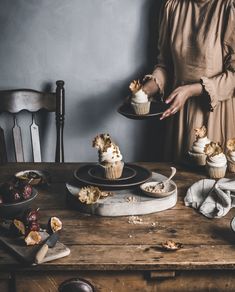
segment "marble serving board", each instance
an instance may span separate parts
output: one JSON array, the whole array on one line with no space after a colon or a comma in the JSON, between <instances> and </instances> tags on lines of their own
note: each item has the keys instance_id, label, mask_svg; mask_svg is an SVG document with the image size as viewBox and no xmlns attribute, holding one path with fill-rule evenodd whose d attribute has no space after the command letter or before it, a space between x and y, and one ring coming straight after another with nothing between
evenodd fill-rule
<instances>
[{"instance_id":1,"label":"marble serving board","mask_svg":"<svg viewBox=\"0 0 235 292\"><path fill-rule=\"evenodd\" d=\"M143 215L163 211L174 207L177 201L177 186L175 191L172 195L162 198L155 198L146 196L139 188L123 190L118 190L112 191L114 195L104 199L100 200L94 204L90 204L88 205L80 202L76 196L80 189L79 187L71 183L65 183L68 191L68 200L71 206L76 209L83 213L94 214L96 215L113 217L122 216ZM153 173L152 177L149 181L161 181L167 178L161 174ZM171 182L175 184L172 180Z\"/></svg>"}]
</instances>

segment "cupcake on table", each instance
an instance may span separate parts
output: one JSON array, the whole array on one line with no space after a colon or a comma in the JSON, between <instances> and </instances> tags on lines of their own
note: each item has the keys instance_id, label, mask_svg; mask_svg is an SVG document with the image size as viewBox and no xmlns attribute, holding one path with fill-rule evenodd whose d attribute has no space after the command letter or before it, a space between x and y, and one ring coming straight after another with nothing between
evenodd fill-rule
<instances>
[{"instance_id":1,"label":"cupcake on table","mask_svg":"<svg viewBox=\"0 0 235 292\"><path fill-rule=\"evenodd\" d=\"M142 85L139 81L140 80L135 80L130 83L129 87L132 93L131 100L131 104L133 108L135 113L138 115L143 115L148 114L150 110L150 106L151 102L149 100L148 95L144 91Z\"/></svg>"},{"instance_id":2,"label":"cupcake on table","mask_svg":"<svg viewBox=\"0 0 235 292\"><path fill-rule=\"evenodd\" d=\"M210 177L216 179L222 178L225 176L227 165L227 160L222 148L220 144L218 143L210 142L210 143L206 145L204 151L207 156L206 163L207 170Z\"/></svg>"},{"instance_id":3,"label":"cupcake on table","mask_svg":"<svg viewBox=\"0 0 235 292\"><path fill-rule=\"evenodd\" d=\"M110 135L108 134L99 134L94 138L92 146L98 149L99 158L99 162L101 166L104 170L104 174L105 178L112 180L119 179L122 175L124 164L122 160L122 155L120 151L118 146L112 141Z\"/></svg>"},{"instance_id":4,"label":"cupcake on table","mask_svg":"<svg viewBox=\"0 0 235 292\"><path fill-rule=\"evenodd\" d=\"M233 173L235 173L235 138L228 140L226 145L227 149L227 154L228 166L228 170Z\"/></svg>"},{"instance_id":5,"label":"cupcake on table","mask_svg":"<svg viewBox=\"0 0 235 292\"><path fill-rule=\"evenodd\" d=\"M207 135L207 130L205 126L200 127L202 128L198 128L194 129L195 133L195 141L194 141L192 146L188 153L189 153L189 155L194 164L199 165L197 166L202 166L206 165L206 155L204 152L204 150L205 146L211 142L208 138Z\"/></svg>"}]
</instances>

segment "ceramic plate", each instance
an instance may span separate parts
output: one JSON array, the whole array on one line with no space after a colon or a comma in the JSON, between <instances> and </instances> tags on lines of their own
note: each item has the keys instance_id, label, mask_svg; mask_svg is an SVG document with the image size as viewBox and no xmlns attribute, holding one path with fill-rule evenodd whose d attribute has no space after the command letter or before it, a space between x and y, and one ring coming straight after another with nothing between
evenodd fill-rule
<instances>
[{"instance_id":1,"label":"ceramic plate","mask_svg":"<svg viewBox=\"0 0 235 292\"><path fill-rule=\"evenodd\" d=\"M88 174L93 178L100 181L108 181L110 182L111 180L104 177L104 171L101 166L97 165L88 170ZM122 176L119 178L112 181L124 181L132 178L136 175L136 171L132 168L125 165L124 166Z\"/></svg>"},{"instance_id":2,"label":"ceramic plate","mask_svg":"<svg viewBox=\"0 0 235 292\"><path fill-rule=\"evenodd\" d=\"M108 189L120 189L132 187L137 186L143 183L149 179L152 175L152 173L147 169L138 165L127 163L125 165L136 172L136 175L123 181L124 180L115 180L99 181L89 175L90 170L94 168L98 164L88 164L79 168L79 169L75 170L74 174L75 180L79 183L83 185L91 185L101 187Z\"/></svg>"},{"instance_id":3,"label":"ceramic plate","mask_svg":"<svg viewBox=\"0 0 235 292\"><path fill-rule=\"evenodd\" d=\"M118 109L118 112L124 116L131 119L144 119L158 117L170 106L168 104L167 106L164 102L158 101L154 101L156 102L151 102L150 110L149 114L143 115L136 115L130 103L127 102L122 104Z\"/></svg>"}]
</instances>

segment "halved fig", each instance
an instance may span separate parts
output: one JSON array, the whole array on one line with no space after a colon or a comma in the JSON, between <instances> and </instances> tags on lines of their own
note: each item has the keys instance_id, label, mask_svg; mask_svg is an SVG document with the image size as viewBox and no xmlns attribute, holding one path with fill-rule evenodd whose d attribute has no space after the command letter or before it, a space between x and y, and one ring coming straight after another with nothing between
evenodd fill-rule
<instances>
[{"instance_id":1,"label":"halved fig","mask_svg":"<svg viewBox=\"0 0 235 292\"><path fill-rule=\"evenodd\" d=\"M26 236L24 240L25 240L26 245L36 245L40 243L42 238L41 237L41 236L38 231L30 231L28 235Z\"/></svg>"},{"instance_id":2,"label":"halved fig","mask_svg":"<svg viewBox=\"0 0 235 292\"><path fill-rule=\"evenodd\" d=\"M61 220L57 217L51 217L48 222L48 229L49 233L53 233L58 231L62 229L62 224Z\"/></svg>"},{"instance_id":3,"label":"halved fig","mask_svg":"<svg viewBox=\"0 0 235 292\"><path fill-rule=\"evenodd\" d=\"M25 226L23 222L17 219L14 219L11 224L10 229L14 235L20 236L25 235L26 231L26 230Z\"/></svg>"}]
</instances>

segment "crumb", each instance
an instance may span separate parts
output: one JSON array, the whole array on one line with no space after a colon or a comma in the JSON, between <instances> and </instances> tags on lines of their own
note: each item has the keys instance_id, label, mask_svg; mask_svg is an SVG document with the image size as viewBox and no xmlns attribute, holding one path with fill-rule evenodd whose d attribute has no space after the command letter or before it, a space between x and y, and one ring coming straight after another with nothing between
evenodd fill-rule
<instances>
[{"instance_id":1,"label":"crumb","mask_svg":"<svg viewBox=\"0 0 235 292\"><path fill-rule=\"evenodd\" d=\"M129 216L128 221L129 224L143 224L143 220L137 216Z\"/></svg>"},{"instance_id":2,"label":"crumb","mask_svg":"<svg viewBox=\"0 0 235 292\"><path fill-rule=\"evenodd\" d=\"M132 196L130 196L126 198L126 200L127 202L132 203L137 202L137 201L136 197Z\"/></svg>"}]
</instances>

